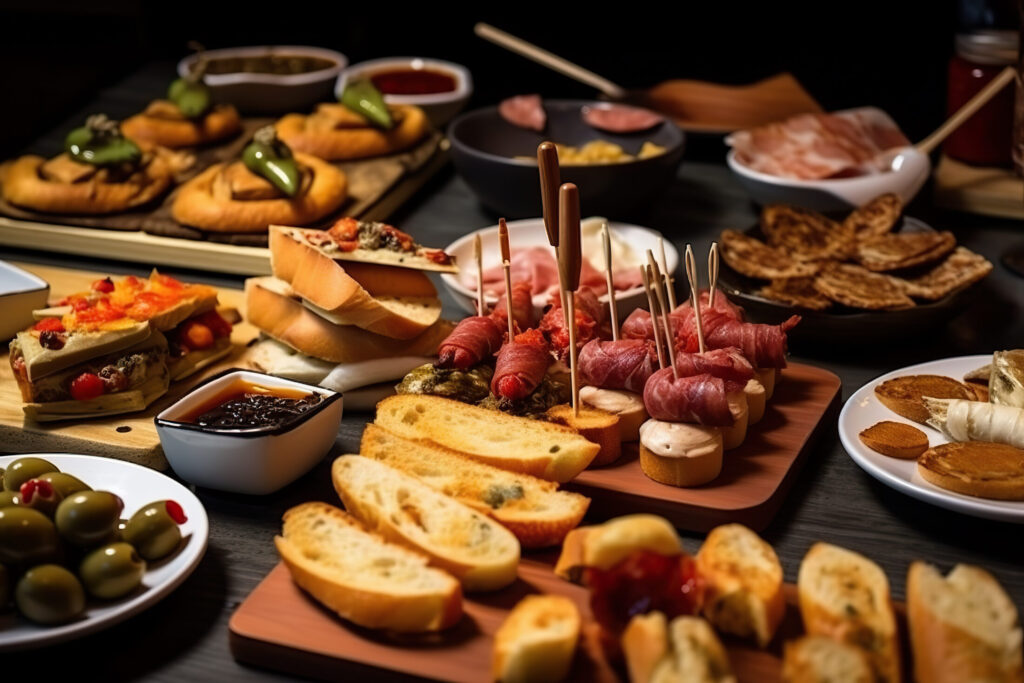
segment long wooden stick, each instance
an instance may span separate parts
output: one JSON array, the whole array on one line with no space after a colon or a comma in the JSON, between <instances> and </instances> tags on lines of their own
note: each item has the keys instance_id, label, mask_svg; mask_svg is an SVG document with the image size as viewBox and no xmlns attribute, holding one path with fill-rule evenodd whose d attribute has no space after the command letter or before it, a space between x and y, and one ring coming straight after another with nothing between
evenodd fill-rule
<instances>
[{"instance_id":1,"label":"long wooden stick","mask_svg":"<svg viewBox=\"0 0 1024 683\"><path fill-rule=\"evenodd\" d=\"M474 236L473 249L477 273L477 316L485 316L485 297L483 287L482 247L480 234L478 233Z\"/></svg>"},{"instance_id":2,"label":"long wooden stick","mask_svg":"<svg viewBox=\"0 0 1024 683\"><path fill-rule=\"evenodd\" d=\"M715 299L719 269L720 260L717 242L713 242L710 249L708 259L709 293L709 307L713 309L715 306Z\"/></svg>"},{"instance_id":3,"label":"long wooden stick","mask_svg":"<svg viewBox=\"0 0 1024 683\"><path fill-rule=\"evenodd\" d=\"M686 248L685 259L686 272L690 287L691 304L694 311L700 353L704 353L706 349L705 341L703 331L699 295L699 283L697 279L693 251L691 245L687 244Z\"/></svg>"},{"instance_id":4,"label":"long wooden stick","mask_svg":"<svg viewBox=\"0 0 1024 683\"><path fill-rule=\"evenodd\" d=\"M640 265L644 287L648 301L653 333L656 345L659 364L659 368L665 368L665 359L658 327L657 312L657 308L655 300L651 290L651 275L649 266Z\"/></svg>"},{"instance_id":5,"label":"long wooden stick","mask_svg":"<svg viewBox=\"0 0 1024 683\"><path fill-rule=\"evenodd\" d=\"M664 275L665 287L668 298L668 303L673 311L677 305L673 280L668 268L664 245L664 238L659 236L658 242L660 261L660 266L661 270Z\"/></svg>"},{"instance_id":6,"label":"long wooden stick","mask_svg":"<svg viewBox=\"0 0 1024 683\"><path fill-rule=\"evenodd\" d=\"M668 358L672 369L674 378L678 380L679 376L675 361L674 342L674 336L669 315L669 311L666 305L666 298L662 291L662 280L660 270L651 250L647 250L646 254L649 266L653 273L652 283L654 287L661 320L663 325Z\"/></svg>"},{"instance_id":7,"label":"long wooden stick","mask_svg":"<svg viewBox=\"0 0 1024 683\"><path fill-rule=\"evenodd\" d=\"M944 123L925 139L915 145L917 149L926 154L930 153L952 133L971 117L993 97L1016 78L1016 67L1008 66L959 109Z\"/></svg>"},{"instance_id":8,"label":"long wooden stick","mask_svg":"<svg viewBox=\"0 0 1024 683\"><path fill-rule=\"evenodd\" d=\"M579 413L579 393L577 359L577 337L574 293L579 286L582 262L579 194L577 186L571 183L565 183L559 189L559 238L558 259L561 282L564 292L569 335L569 355L573 414L578 417Z\"/></svg>"},{"instance_id":9,"label":"long wooden stick","mask_svg":"<svg viewBox=\"0 0 1024 683\"><path fill-rule=\"evenodd\" d=\"M612 259L610 233L608 225L606 221L602 226L602 238L607 290L611 331L613 341L618 341L619 337L619 329L616 298L615 293L612 270Z\"/></svg>"},{"instance_id":10,"label":"long wooden stick","mask_svg":"<svg viewBox=\"0 0 1024 683\"><path fill-rule=\"evenodd\" d=\"M512 343L514 336L514 323L513 306L511 290L510 257L510 248L508 228L504 218L499 218L499 236L503 270L506 288L505 294L507 307L508 339L509 343Z\"/></svg>"},{"instance_id":11,"label":"long wooden stick","mask_svg":"<svg viewBox=\"0 0 1024 683\"><path fill-rule=\"evenodd\" d=\"M559 218L560 167L558 157L557 148L550 140L539 143L537 150L537 156L542 204L542 216L549 243L555 251L556 262L559 258L560 229ZM559 295L562 308L563 320L568 328L565 289L562 280L561 272L559 272Z\"/></svg>"}]
</instances>

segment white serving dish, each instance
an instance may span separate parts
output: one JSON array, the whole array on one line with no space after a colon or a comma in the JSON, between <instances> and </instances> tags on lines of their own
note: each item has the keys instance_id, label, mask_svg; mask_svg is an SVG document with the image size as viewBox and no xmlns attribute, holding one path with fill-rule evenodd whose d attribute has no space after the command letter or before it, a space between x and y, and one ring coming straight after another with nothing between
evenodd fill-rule
<instances>
[{"instance_id":1,"label":"white serving dish","mask_svg":"<svg viewBox=\"0 0 1024 683\"><path fill-rule=\"evenodd\" d=\"M111 491L125 501L124 514L129 516L148 503L161 500L174 500L181 505L187 520L180 528L184 540L174 554L148 566L140 589L122 599L111 601L89 600L83 617L68 624L53 626L38 625L18 616L13 610L0 610L0 652L46 646L84 636L107 628L145 610L169 594L189 576L200 562L207 546L209 527L207 514L198 498L182 484L159 472L131 463L95 456L64 454L35 453L26 454L46 459L63 471L75 475L93 488ZM0 456L0 467L5 467L23 455Z\"/></svg>"},{"instance_id":2,"label":"white serving dish","mask_svg":"<svg viewBox=\"0 0 1024 683\"><path fill-rule=\"evenodd\" d=\"M285 54L313 57L335 61L335 66L307 73L284 75L257 73L208 74L203 78L216 102L231 103L245 113L281 114L296 111L307 111L316 104L331 99L333 83L348 64L347 56L339 52L322 48L306 46L253 46L210 50L204 52L203 56L210 59ZM179 76L186 76L199 57L197 53L178 61L177 70Z\"/></svg>"},{"instance_id":3,"label":"white serving dish","mask_svg":"<svg viewBox=\"0 0 1024 683\"><path fill-rule=\"evenodd\" d=\"M762 205L779 203L789 204L823 212L836 211L847 211L865 204L879 195L891 192L897 194L906 205L914 198L926 181L931 172L931 163L927 155L912 146L900 151L900 157L891 171L848 178L813 180L804 180L784 178L755 171L737 160L734 151L730 150L726 158L729 167L754 201Z\"/></svg>"},{"instance_id":4,"label":"white serving dish","mask_svg":"<svg viewBox=\"0 0 1024 683\"><path fill-rule=\"evenodd\" d=\"M874 388L885 380L900 376L916 374L931 374L951 377L958 380L966 373L991 362L991 355L975 355L938 360L906 367L883 375L869 382L850 397L840 413L838 425L840 439L844 448L853 460L870 475L881 482L918 500L965 514L988 519L1024 524L1024 502L993 500L969 496L944 489L924 480L917 472L916 461L889 457L867 448L858 437L861 431L883 420L905 423L924 431L928 436L930 446L947 443L948 439L936 429L907 420L885 407L874 394Z\"/></svg>"},{"instance_id":5,"label":"white serving dish","mask_svg":"<svg viewBox=\"0 0 1024 683\"><path fill-rule=\"evenodd\" d=\"M40 278L9 263L0 260L0 341L8 340L35 322L31 311L38 309L46 308L49 291L49 284Z\"/></svg>"},{"instance_id":6,"label":"white serving dish","mask_svg":"<svg viewBox=\"0 0 1024 683\"><path fill-rule=\"evenodd\" d=\"M454 91L445 93L410 95L384 94L385 103L392 104L414 105L422 108L434 128L442 128L463 109L473 93L472 77L468 69L458 64L434 59L414 57L390 57L361 62L345 69L338 77L335 87L335 97L340 99L342 93L348 80L370 75L375 72L404 67L420 70L422 69L446 72L455 78L456 85Z\"/></svg>"},{"instance_id":7,"label":"white serving dish","mask_svg":"<svg viewBox=\"0 0 1024 683\"><path fill-rule=\"evenodd\" d=\"M491 226L467 234L446 247L445 252L455 257L460 269L458 274L442 273L441 279L460 307L471 314L476 312L476 267L473 255L474 236L480 234L483 266L485 270L501 263L498 226ZM549 245L542 218L509 221L510 248L514 255L515 249ZM633 249L637 256L643 260L645 251L650 248L658 256L658 239L663 236L657 231L639 226L609 221L610 229ZM647 299L641 285L633 288L616 292L617 311L621 320L636 308L647 306ZM670 273L674 273L679 265L678 253L673 244L665 239L666 263ZM549 296L543 293L533 297L535 319L539 317L543 309L549 302ZM598 250L590 259L592 265L603 272L603 258ZM487 296L486 301L491 306L497 303L497 297ZM607 304L607 293L599 296L601 302ZM600 218L587 218L584 223L604 220ZM620 264L613 264L614 269L620 268Z\"/></svg>"},{"instance_id":8,"label":"white serving dish","mask_svg":"<svg viewBox=\"0 0 1024 683\"><path fill-rule=\"evenodd\" d=\"M343 401L341 393L308 384L248 370L234 369L210 378L156 416L155 423L165 456L174 472L191 484L231 492L258 495L271 493L294 481L315 466L333 446L342 417ZM182 417L216 395L238 378L269 388L277 387L324 394L324 401L293 421L276 429L214 430L181 421Z\"/></svg>"}]
</instances>

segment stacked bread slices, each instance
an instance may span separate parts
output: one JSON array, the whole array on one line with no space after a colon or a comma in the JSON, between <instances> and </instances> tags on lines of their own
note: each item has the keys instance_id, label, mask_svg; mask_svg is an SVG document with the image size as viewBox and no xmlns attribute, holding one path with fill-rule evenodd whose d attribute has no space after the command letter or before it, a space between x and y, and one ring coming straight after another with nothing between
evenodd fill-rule
<instances>
[{"instance_id":1,"label":"stacked bread slices","mask_svg":"<svg viewBox=\"0 0 1024 683\"><path fill-rule=\"evenodd\" d=\"M246 283L247 319L267 337L249 352L249 362L262 371L320 385L346 393L346 405L351 408L369 408L382 397L393 392L392 384L413 368L427 362L450 331L452 324L440 318L441 304L435 287L423 270L432 268L413 257L402 263L391 259L376 259L373 251L365 252L365 261L337 258L337 254L317 245L319 235L328 243L327 233L272 225L269 240L273 276L248 279Z\"/></svg>"}]
</instances>

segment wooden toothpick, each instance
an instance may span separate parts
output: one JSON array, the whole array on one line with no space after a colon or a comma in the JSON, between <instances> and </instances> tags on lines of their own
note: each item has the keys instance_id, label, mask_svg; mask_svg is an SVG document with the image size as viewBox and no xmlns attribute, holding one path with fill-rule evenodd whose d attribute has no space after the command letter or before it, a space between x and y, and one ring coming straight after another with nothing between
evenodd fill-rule
<instances>
[{"instance_id":1,"label":"wooden toothpick","mask_svg":"<svg viewBox=\"0 0 1024 683\"><path fill-rule=\"evenodd\" d=\"M579 287L582 262L579 192L576 184L566 183L559 188L559 237L558 260L562 291L565 298L565 310L569 336L569 355L573 413L576 418L579 414L579 393L577 359L577 336L574 293Z\"/></svg>"},{"instance_id":2,"label":"wooden toothpick","mask_svg":"<svg viewBox=\"0 0 1024 683\"><path fill-rule=\"evenodd\" d=\"M706 349L701 317L699 295L699 283L697 279L694 257L691 245L687 243L685 255L685 262L686 272L690 288L691 304L694 311L700 353L704 353Z\"/></svg>"},{"instance_id":3,"label":"wooden toothpick","mask_svg":"<svg viewBox=\"0 0 1024 683\"><path fill-rule=\"evenodd\" d=\"M671 310L675 310L676 306L676 298L674 288L674 284L668 268L664 245L664 238L659 236L658 241L660 263L660 267L664 275L666 293Z\"/></svg>"},{"instance_id":4,"label":"wooden toothpick","mask_svg":"<svg viewBox=\"0 0 1024 683\"><path fill-rule=\"evenodd\" d=\"M560 257L560 216L559 195L561 183L557 147L551 141L545 141L540 143L537 149L537 158L539 173L543 221L550 246L555 250L556 262ZM559 271L559 294L564 320L568 328L568 322L565 293L566 288L562 282L561 274Z\"/></svg>"},{"instance_id":5,"label":"wooden toothpick","mask_svg":"<svg viewBox=\"0 0 1024 683\"><path fill-rule=\"evenodd\" d=\"M676 366L674 348L674 336L668 309L666 305L666 298L662 291L662 280L660 270L651 250L647 250L647 258L649 266L653 273L652 284L655 290L656 297L664 332L668 358L675 380L679 379L678 369Z\"/></svg>"},{"instance_id":6,"label":"wooden toothpick","mask_svg":"<svg viewBox=\"0 0 1024 683\"><path fill-rule=\"evenodd\" d=\"M645 291L648 301L653 333L656 345L659 364L659 368L665 368L665 359L658 327L656 303L651 288L651 275L649 267L645 265L640 266Z\"/></svg>"},{"instance_id":7,"label":"wooden toothpick","mask_svg":"<svg viewBox=\"0 0 1024 683\"><path fill-rule=\"evenodd\" d=\"M485 297L483 287L482 247L480 234L478 233L474 236L473 249L478 281L477 286L477 316L485 316Z\"/></svg>"},{"instance_id":8,"label":"wooden toothpick","mask_svg":"<svg viewBox=\"0 0 1024 683\"><path fill-rule=\"evenodd\" d=\"M609 310L612 338L616 342L619 338L619 332L617 308L612 270L612 259L610 233L608 225L606 221L602 226L602 238L606 279L607 292L609 300Z\"/></svg>"},{"instance_id":9,"label":"wooden toothpick","mask_svg":"<svg viewBox=\"0 0 1024 683\"><path fill-rule=\"evenodd\" d=\"M499 237L501 252L502 264L506 289L505 295L507 308L508 338L509 343L513 342L514 335L513 304L511 290L510 257L510 249L508 228L504 218L499 218Z\"/></svg>"},{"instance_id":10,"label":"wooden toothpick","mask_svg":"<svg viewBox=\"0 0 1024 683\"><path fill-rule=\"evenodd\" d=\"M709 252L708 263L709 285L709 307L714 308L715 304L715 296L719 271L719 262L720 262L717 242L713 242Z\"/></svg>"}]
</instances>

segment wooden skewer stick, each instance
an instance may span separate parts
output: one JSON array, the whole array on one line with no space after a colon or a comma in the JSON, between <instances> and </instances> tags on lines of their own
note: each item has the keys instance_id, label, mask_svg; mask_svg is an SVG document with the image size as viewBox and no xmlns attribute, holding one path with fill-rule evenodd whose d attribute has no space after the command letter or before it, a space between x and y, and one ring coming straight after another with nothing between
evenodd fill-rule
<instances>
[{"instance_id":1,"label":"wooden skewer stick","mask_svg":"<svg viewBox=\"0 0 1024 683\"><path fill-rule=\"evenodd\" d=\"M699 297L698 293L699 289L693 252L691 245L687 243L685 255L685 260L686 272L690 287L691 304L694 311L700 353L704 353L706 349L703 331Z\"/></svg>"},{"instance_id":2,"label":"wooden skewer stick","mask_svg":"<svg viewBox=\"0 0 1024 683\"><path fill-rule=\"evenodd\" d=\"M559 214L560 169L556 145L549 141L544 141L537 147L537 158L539 173L543 220L549 243L555 249L557 261L560 241ZM563 315L567 327L565 288L561 281L561 274L559 271L559 292Z\"/></svg>"},{"instance_id":3,"label":"wooden skewer stick","mask_svg":"<svg viewBox=\"0 0 1024 683\"><path fill-rule=\"evenodd\" d=\"M508 338L509 343L512 343L514 336L514 323L513 306L511 290L510 253L509 235L507 225L504 218L499 218L499 235L502 263L506 289L505 295L507 308Z\"/></svg>"},{"instance_id":4,"label":"wooden skewer stick","mask_svg":"<svg viewBox=\"0 0 1024 683\"><path fill-rule=\"evenodd\" d=\"M657 352L659 364L659 368L665 368L665 359L656 317L657 311L656 303L651 288L651 275L649 266L641 265L640 267L645 291L648 299L649 309L651 316L652 326Z\"/></svg>"},{"instance_id":5,"label":"wooden skewer stick","mask_svg":"<svg viewBox=\"0 0 1024 683\"><path fill-rule=\"evenodd\" d=\"M559 238L558 259L562 293L565 298L569 337L569 351L573 415L579 416L579 395L576 342L577 337L574 293L579 286L582 261L579 195L577 185L570 183L565 183L559 189Z\"/></svg>"},{"instance_id":6,"label":"wooden skewer stick","mask_svg":"<svg viewBox=\"0 0 1024 683\"><path fill-rule=\"evenodd\" d=\"M720 261L717 242L713 242L709 251L708 264L709 288L709 307L714 308L715 304L715 296L716 292Z\"/></svg>"},{"instance_id":7,"label":"wooden skewer stick","mask_svg":"<svg viewBox=\"0 0 1024 683\"><path fill-rule=\"evenodd\" d=\"M647 250L647 258L649 266L653 273L652 284L654 288L661 321L663 325L668 358L675 380L679 379L678 371L675 360L674 343L674 336L669 315L669 310L666 305L666 297L662 290L662 279L660 270L651 250ZM667 277L665 281L667 289Z\"/></svg>"},{"instance_id":8,"label":"wooden skewer stick","mask_svg":"<svg viewBox=\"0 0 1024 683\"><path fill-rule=\"evenodd\" d=\"M617 308L612 270L612 261L611 244L609 228L606 221L602 226L602 238L607 289L610 321L612 337L613 341L618 341L619 337L619 330Z\"/></svg>"},{"instance_id":9,"label":"wooden skewer stick","mask_svg":"<svg viewBox=\"0 0 1024 683\"><path fill-rule=\"evenodd\" d=\"M477 273L477 316L485 316L485 297L483 287L483 273L481 237L478 232L474 237L473 250Z\"/></svg>"},{"instance_id":10,"label":"wooden skewer stick","mask_svg":"<svg viewBox=\"0 0 1024 683\"><path fill-rule=\"evenodd\" d=\"M675 310L677 304L676 299L673 280L669 271L664 246L664 238L659 237L658 242L660 260L659 262L661 270L664 274L665 286L670 310Z\"/></svg>"}]
</instances>

